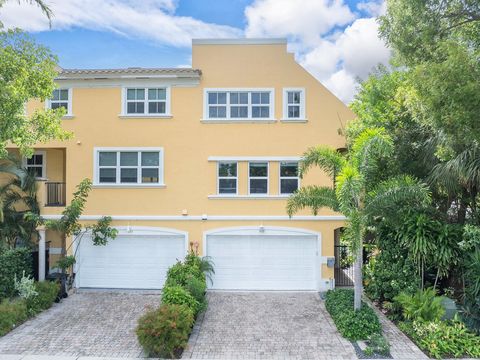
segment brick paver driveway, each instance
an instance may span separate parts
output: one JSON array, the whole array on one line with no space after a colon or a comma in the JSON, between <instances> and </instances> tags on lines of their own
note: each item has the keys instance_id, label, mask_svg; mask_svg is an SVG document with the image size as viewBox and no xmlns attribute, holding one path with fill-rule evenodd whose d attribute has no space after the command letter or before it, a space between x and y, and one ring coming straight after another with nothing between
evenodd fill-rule
<instances>
[{"instance_id":1,"label":"brick paver driveway","mask_svg":"<svg viewBox=\"0 0 480 360\"><path fill-rule=\"evenodd\" d=\"M0 339L0 359L7 354L32 354L37 355L76 356L142 357L142 351L137 341L134 331L138 318L146 311L146 307L158 305L161 297L157 294L94 292L81 292L73 295L27 322Z\"/></svg>"},{"instance_id":2,"label":"brick paver driveway","mask_svg":"<svg viewBox=\"0 0 480 360\"><path fill-rule=\"evenodd\" d=\"M189 349L184 352L182 358L227 359L275 359L357 359L352 345L340 336L326 311L324 304L317 293L263 292L241 293L211 292L209 296L209 306L203 320L198 321L190 339Z\"/></svg>"}]
</instances>

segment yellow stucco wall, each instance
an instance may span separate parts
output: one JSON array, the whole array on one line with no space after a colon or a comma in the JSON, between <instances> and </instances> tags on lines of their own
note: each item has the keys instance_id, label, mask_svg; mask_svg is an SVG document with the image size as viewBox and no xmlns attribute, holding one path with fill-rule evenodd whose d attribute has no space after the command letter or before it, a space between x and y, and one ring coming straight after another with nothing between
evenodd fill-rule
<instances>
[{"instance_id":1,"label":"yellow stucco wall","mask_svg":"<svg viewBox=\"0 0 480 360\"><path fill-rule=\"evenodd\" d=\"M164 188L93 188L83 215L180 216L185 209L188 215L257 216L285 216L286 199L209 199L207 196L216 194L217 175L215 162L207 160L212 156L251 156L274 157L300 156L310 146L323 145L339 148L344 147L344 139L337 131L355 116L352 112L294 60L294 56L287 52L286 44L266 45L193 45L191 66L203 72L198 86L172 86L171 91L171 118L121 118L122 98L122 86L111 86L96 80L79 82L80 86L73 86L73 118L63 120L64 127L74 133L74 138L65 142L55 142L37 146L48 149L47 162L52 178L65 179L67 186L67 202L71 200L71 195L81 179L93 177L94 147L164 147ZM275 88L275 123L234 123L216 124L203 122L204 88ZM154 226L171 228L187 231L191 240L201 242L203 231L221 227L259 225L298 227L322 233L322 256L333 256L333 231L342 225L342 221L301 221L285 219L281 221L262 220L226 221L134 221L115 221L113 225ZM292 123L282 122L283 108L283 88L305 88L307 122ZM247 162L240 162L238 172L239 195L247 195L248 171ZM315 184L328 185L332 182L318 170L312 170L302 181L302 185ZM279 162L270 162L270 195L278 194L279 180ZM44 215L60 214L62 208L44 208ZM324 266L322 277L333 278L333 272ZM28 112L44 105L38 102L28 104ZM323 209L319 215L336 215L329 210ZM65 86L65 82L58 81L60 87ZM305 210L302 215L310 215Z\"/></svg>"}]
</instances>

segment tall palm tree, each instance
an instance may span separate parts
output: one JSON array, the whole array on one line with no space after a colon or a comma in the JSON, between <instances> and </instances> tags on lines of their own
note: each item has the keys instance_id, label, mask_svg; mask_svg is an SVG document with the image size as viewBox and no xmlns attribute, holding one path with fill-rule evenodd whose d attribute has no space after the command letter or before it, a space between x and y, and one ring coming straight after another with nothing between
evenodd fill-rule
<instances>
[{"instance_id":1,"label":"tall palm tree","mask_svg":"<svg viewBox=\"0 0 480 360\"><path fill-rule=\"evenodd\" d=\"M310 208L315 216L321 208L325 207L341 213L346 217L346 226L344 234L350 243L355 257L354 270L354 310L361 309L361 297L363 290L362 278L363 248L363 241L371 216L384 214L388 212L395 212L396 204L407 201L413 204L424 204L430 202L430 194L426 185L418 183L415 179L407 176L394 178L378 183L376 179L380 170L380 161L393 153L394 147L391 138L381 129L367 129L356 138L348 152L344 155L331 148L321 147L311 148L306 151L300 164L300 177L304 176L312 166L318 166L333 180L334 186L307 186L301 188L289 198L287 205L287 212L290 216L305 208Z\"/></svg>"}]
</instances>

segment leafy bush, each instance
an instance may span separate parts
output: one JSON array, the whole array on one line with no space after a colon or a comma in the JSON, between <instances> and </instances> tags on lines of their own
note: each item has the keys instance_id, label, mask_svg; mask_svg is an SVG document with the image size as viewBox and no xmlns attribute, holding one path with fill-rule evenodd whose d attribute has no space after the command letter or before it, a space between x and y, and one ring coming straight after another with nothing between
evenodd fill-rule
<instances>
[{"instance_id":1,"label":"leafy bush","mask_svg":"<svg viewBox=\"0 0 480 360\"><path fill-rule=\"evenodd\" d=\"M374 353L384 355L388 355L390 351L390 346L387 340L380 334L372 334L368 339L367 343L367 347L364 352L368 355L373 355Z\"/></svg>"},{"instance_id":2,"label":"leafy bush","mask_svg":"<svg viewBox=\"0 0 480 360\"><path fill-rule=\"evenodd\" d=\"M162 293L162 303L166 304L179 305L184 305L191 309L194 316L199 311L200 305L198 301L186 290L182 287L177 285L178 286L174 286L164 287Z\"/></svg>"},{"instance_id":3,"label":"leafy bush","mask_svg":"<svg viewBox=\"0 0 480 360\"><path fill-rule=\"evenodd\" d=\"M407 322L403 322L399 323L400 329L409 335L415 341L417 345L428 353L432 357L439 359L446 357L469 357L476 358L480 357L480 337L469 331L463 323L457 320L452 321L441 321L423 322L419 321Z\"/></svg>"},{"instance_id":4,"label":"leafy bush","mask_svg":"<svg viewBox=\"0 0 480 360\"><path fill-rule=\"evenodd\" d=\"M353 307L354 301L354 295L353 290L341 289L330 291L327 292L325 305L333 320L339 332L346 338L352 340L363 340L368 339L371 335L381 333L381 325L377 316L373 310L367 305L363 303L360 310L355 311Z\"/></svg>"},{"instance_id":5,"label":"leafy bush","mask_svg":"<svg viewBox=\"0 0 480 360\"><path fill-rule=\"evenodd\" d=\"M14 297L16 293L14 282L15 277L21 278L24 273L26 277L32 274L32 258L30 249L26 248L19 248L7 250L0 254L0 299Z\"/></svg>"},{"instance_id":6,"label":"leafy bush","mask_svg":"<svg viewBox=\"0 0 480 360\"><path fill-rule=\"evenodd\" d=\"M168 269L167 274L167 279L164 286L186 286L187 280L193 277L205 281L205 275L196 264L187 263L183 263L179 261Z\"/></svg>"},{"instance_id":7,"label":"leafy bush","mask_svg":"<svg viewBox=\"0 0 480 360\"><path fill-rule=\"evenodd\" d=\"M0 303L0 336L4 335L19 325L23 322L28 318L27 308L24 299L11 300L5 299Z\"/></svg>"},{"instance_id":8,"label":"leafy bush","mask_svg":"<svg viewBox=\"0 0 480 360\"><path fill-rule=\"evenodd\" d=\"M213 262L209 256L201 257L197 256L193 251L190 251L187 255L184 261L185 265L190 266L194 266L198 268L201 272L205 274L208 279L211 280L211 276L215 273Z\"/></svg>"},{"instance_id":9,"label":"leafy bush","mask_svg":"<svg viewBox=\"0 0 480 360\"><path fill-rule=\"evenodd\" d=\"M37 296L38 294L35 289L35 286L34 279L29 276L25 276L25 272L23 272L22 276L19 281L15 275L14 280L14 287L18 294L21 298L26 300L33 297Z\"/></svg>"},{"instance_id":10,"label":"leafy bush","mask_svg":"<svg viewBox=\"0 0 480 360\"><path fill-rule=\"evenodd\" d=\"M423 290L419 290L413 295L402 293L395 297L395 301L401 305L404 317L409 320L428 321L435 321L441 319L445 312L442 302L442 297L436 295L436 291L432 288Z\"/></svg>"},{"instance_id":11,"label":"leafy bush","mask_svg":"<svg viewBox=\"0 0 480 360\"><path fill-rule=\"evenodd\" d=\"M467 326L471 330L477 333L477 335L480 335L480 297L474 298L467 296L465 300L465 304L461 307L461 316L463 321Z\"/></svg>"},{"instance_id":12,"label":"leafy bush","mask_svg":"<svg viewBox=\"0 0 480 360\"><path fill-rule=\"evenodd\" d=\"M186 305L177 305L165 304L156 309L149 311L140 318L136 331L139 342L149 356L154 356L170 358L176 358L187 345L189 334L193 325L194 319L192 311Z\"/></svg>"},{"instance_id":13,"label":"leafy bush","mask_svg":"<svg viewBox=\"0 0 480 360\"><path fill-rule=\"evenodd\" d=\"M60 288L59 284L55 282L45 281L35 283L35 290L38 295L27 299L26 302L27 308L30 315L34 315L38 313L51 307L55 300L57 299Z\"/></svg>"},{"instance_id":14,"label":"leafy bush","mask_svg":"<svg viewBox=\"0 0 480 360\"><path fill-rule=\"evenodd\" d=\"M206 282L196 278L190 278L189 280L188 278L185 288L195 299L199 304L198 312L200 312L206 308L206 296L205 298L206 290Z\"/></svg>"}]
</instances>

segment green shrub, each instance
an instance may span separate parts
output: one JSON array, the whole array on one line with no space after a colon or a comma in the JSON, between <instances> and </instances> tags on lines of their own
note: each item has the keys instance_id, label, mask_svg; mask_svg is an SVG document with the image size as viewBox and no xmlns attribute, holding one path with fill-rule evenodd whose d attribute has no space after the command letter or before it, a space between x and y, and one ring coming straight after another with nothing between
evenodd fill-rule
<instances>
[{"instance_id":1,"label":"green shrub","mask_svg":"<svg viewBox=\"0 0 480 360\"><path fill-rule=\"evenodd\" d=\"M194 317L192 311L186 306L165 304L156 309L149 311L140 318L136 331L139 342L143 347L148 356L153 356L167 358L174 358L178 357L187 344L189 335L194 322Z\"/></svg>"},{"instance_id":2,"label":"green shrub","mask_svg":"<svg viewBox=\"0 0 480 360\"><path fill-rule=\"evenodd\" d=\"M34 315L38 313L51 307L54 301L57 299L60 288L59 284L55 282L44 281L35 283L35 289L38 295L27 299L26 302L27 308L30 315Z\"/></svg>"},{"instance_id":3,"label":"green shrub","mask_svg":"<svg viewBox=\"0 0 480 360\"><path fill-rule=\"evenodd\" d=\"M384 355L388 355L390 352L390 346L387 340L380 334L372 334L368 339L367 343L367 347L365 351L366 355L373 355L374 353Z\"/></svg>"},{"instance_id":4,"label":"green shrub","mask_svg":"<svg viewBox=\"0 0 480 360\"><path fill-rule=\"evenodd\" d=\"M441 321L423 322L419 321L407 322L403 322L399 323L399 328L412 338L420 348L427 352L432 357L439 359L447 357L465 357L480 358L480 337L469 331L463 323L457 320L452 321Z\"/></svg>"},{"instance_id":5,"label":"green shrub","mask_svg":"<svg viewBox=\"0 0 480 360\"><path fill-rule=\"evenodd\" d=\"M167 278L164 286L186 286L187 280L193 277L205 281L205 275L196 264L186 264L181 262L177 262L177 263L170 267L167 272Z\"/></svg>"},{"instance_id":6,"label":"green shrub","mask_svg":"<svg viewBox=\"0 0 480 360\"><path fill-rule=\"evenodd\" d=\"M24 299L11 300L5 299L0 303L0 336L4 335L19 325L23 322L28 318L27 309Z\"/></svg>"},{"instance_id":7,"label":"green shrub","mask_svg":"<svg viewBox=\"0 0 480 360\"><path fill-rule=\"evenodd\" d=\"M178 286L174 286L164 287L162 293L162 303L166 304L179 305L184 305L191 309L193 314L196 315L200 308L199 302L186 290L182 287L177 285Z\"/></svg>"},{"instance_id":8,"label":"green shrub","mask_svg":"<svg viewBox=\"0 0 480 360\"><path fill-rule=\"evenodd\" d=\"M190 278L189 280L188 278L185 288L195 299L199 303L199 307L198 311L200 312L206 308L206 282L201 280L197 278Z\"/></svg>"},{"instance_id":9,"label":"green shrub","mask_svg":"<svg viewBox=\"0 0 480 360\"><path fill-rule=\"evenodd\" d=\"M353 290L343 289L332 290L327 292L326 297L325 305L341 335L350 340L367 340L371 335L381 333L381 325L378 318L373 309L363 303L361 310L355 311L353 307L354 301L354 295Z\"/></svg>"},{"instance_id":10,"label":"green shrub","mask_svg":"<svg viewBox=\"0 0 480 360\"><path fill-rule=\"evenodd\" d=\"M215 274L213 262L209 256L201 257L197 256L193 251L190 251L187 255L184 261L184 263L188 266L193 266L197 267L211 282L211 277L214 272Z\"/></svg>"},{"instance_id":11,"label":"green shrub","mask_svg":"<svg viewBox=\"0 0 480 360\"><path fill-rule=\"evenodd\" d=\"M31 250L27 248L20 248L16 249L12 249L4 251L0 255L0 299L14 297L16 294L14 283L15 275L19 280L24 273L28 276L32 275L32 261Z\"/></svg>"},{"instance_id":12,"label":"green shrub","mask_svg":"<svg viewBox=\"0 0 480 360\"><path fill-rule=\"evenodd\" d=\"M401 305L404 317L409 320L428 321L435 321L441 319L445 312L442 302L442 297L436 295L436 291L432 288L422 290L418 290L415 294L411 295L404 293L402 293L395 297L395 301Z\"/></svg>"},{"instance_id":13,"label":"green shrub","mask_svg":"<svg viewBox=\"0 0 480 360\"><path fill-rule=\"evenodd\" d=\"M22 276L19 280L15 275L14 280L14 287L18 294L21 298L26 300L33 297L37 296L38 294L35 289L35 283L34 278L29 276L25 276L25 272L23 272Z\"/></svg>"}]
</instances>

